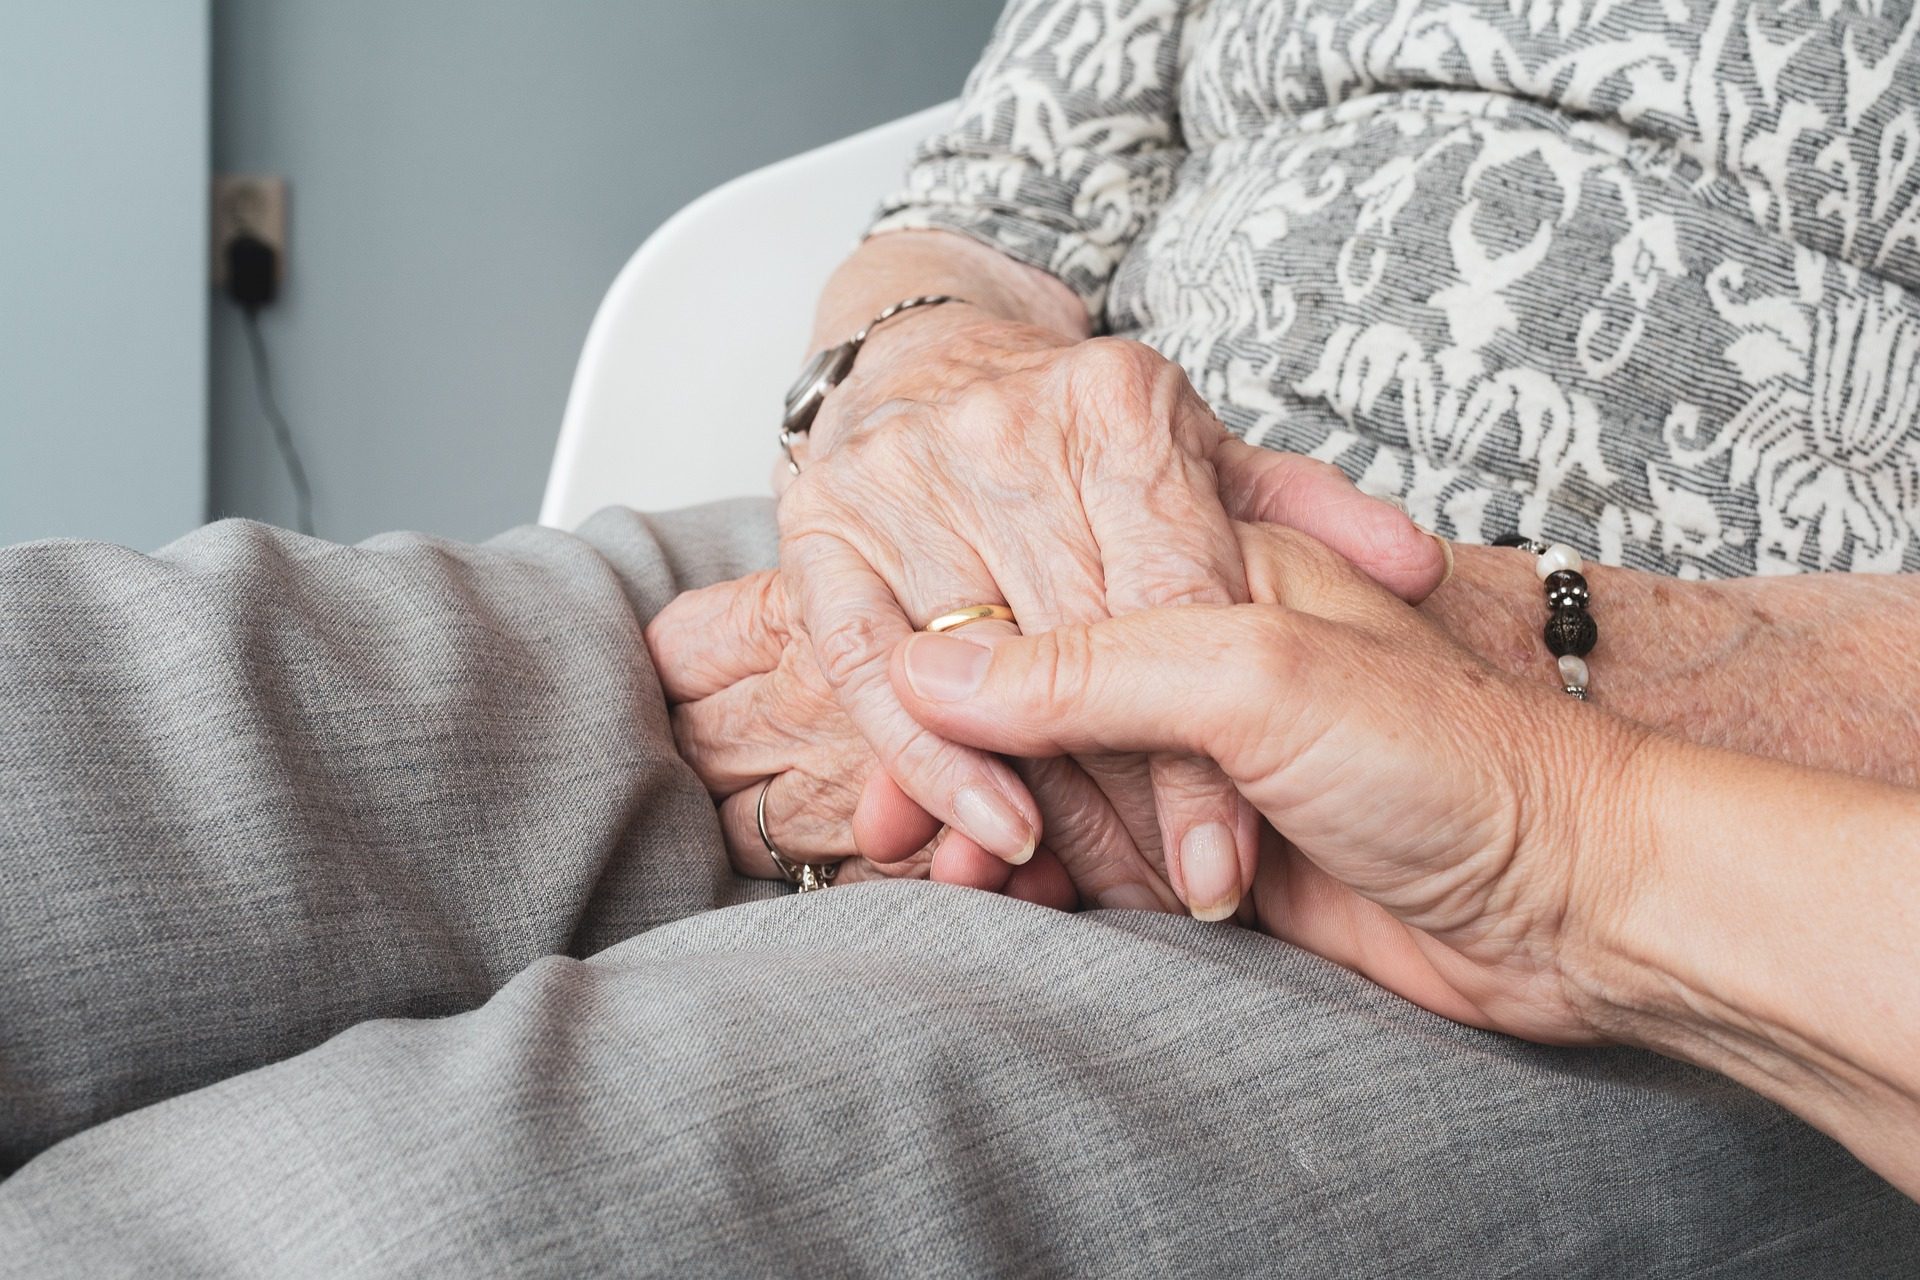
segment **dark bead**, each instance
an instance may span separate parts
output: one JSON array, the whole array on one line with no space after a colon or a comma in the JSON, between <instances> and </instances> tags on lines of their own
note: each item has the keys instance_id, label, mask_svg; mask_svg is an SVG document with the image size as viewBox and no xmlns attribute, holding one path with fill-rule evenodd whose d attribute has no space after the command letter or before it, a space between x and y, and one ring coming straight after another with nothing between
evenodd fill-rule
<instances>
[{"instance_id":1,"label":"dark bead","mask_svg":"<svg viewBox=\"0 0 1920 1280\"><path fill-rule=\"evenodd\" d=\"M1574 655L1584 657L1591 652L1597 642L1597 627L1590 615L1578 608L1556 610L1545 627L1544 636L1549 651L1556 656Z\"/></svg>"},{"instance_id":2,"label":"dark bead","mask_svg":"<svg viewBox=\"0 0 1920 1280\"><path fill-rule=\"evenodd\" d=\"M1494 539L1491 545L1495 547L1524 549L1538 555L1544 549L1544 545L1523 534L1515 532L1502 535Z\"/></svg>"},{"instance_id":3,"label":"dark bead","mask_svg":"<svg viewBox=\"0 0 1920 1280\"><path fill-rule=\"evenodd\" d=\"M1546 599L1549 609L1556 611L1572 607L1585 608L1590 598L1588 584L1581 573L1567 570L1553 572L1545 579Z\"/></svg>"}]
</instances>

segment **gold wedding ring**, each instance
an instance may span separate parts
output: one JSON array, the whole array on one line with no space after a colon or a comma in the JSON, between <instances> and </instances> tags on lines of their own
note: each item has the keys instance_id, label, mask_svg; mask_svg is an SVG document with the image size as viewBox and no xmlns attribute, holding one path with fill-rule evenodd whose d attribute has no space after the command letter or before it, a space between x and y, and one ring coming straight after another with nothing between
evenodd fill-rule
<instances>
[{"instance_id":1,"label":"gold wedding ring","mask_svg":"<svg viewBox=\"0 0 1920 1280\"><path fill-rule=\"evenodd\" d=\"M923 629L927 633L941 633L954 630L976 622L991 620L1015 622L1015 615L1009 607L999 604L976 604L941 614L929 622Z\"/></svg>"}]
</instances>

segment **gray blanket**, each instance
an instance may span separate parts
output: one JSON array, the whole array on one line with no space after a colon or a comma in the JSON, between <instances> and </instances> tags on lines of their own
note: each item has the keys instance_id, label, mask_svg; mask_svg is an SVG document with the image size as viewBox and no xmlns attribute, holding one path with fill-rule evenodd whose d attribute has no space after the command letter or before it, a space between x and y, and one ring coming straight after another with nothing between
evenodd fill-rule
<instances>
[{"instance_id":1,"label":"gray blanket","mask_svg":"<svg viewBox=\"0 0 1920 1280\"><path fill-rule=\"evenodd\" d=\"M673 592L766 562L773 542L766 504L745 501L662 518L605 512L576 537L527 529L477 548L400 535L345 549L235 521L210 527L150 557L85 543L48 543L0 551L0 1173L0 1274L755 1274L1864 1275L1891 1274L1920 1255L1920 1211L1818 1134L1731 1083L1640 1052L1550 1050L1452 1026L1286 945L1231 927L1136 913L1057 914L988 895L911 882L857 886L796 899L727 871L711 805L673 749L639 627Z\"/></svg>"}]
</instances>

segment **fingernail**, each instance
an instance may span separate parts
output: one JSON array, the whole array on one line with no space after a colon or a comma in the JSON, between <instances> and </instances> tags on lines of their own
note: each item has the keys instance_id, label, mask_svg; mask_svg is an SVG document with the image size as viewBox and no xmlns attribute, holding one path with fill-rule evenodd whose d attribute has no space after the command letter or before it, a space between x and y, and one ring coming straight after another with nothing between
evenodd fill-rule
<instances>
[{"instance_id":1,"label":"fingernail","mask_svg":"<svg viewBox=\"0 0 1920 1280\"><path fill-rule=\"evenodd\" d=\"M1451 579L1455 571L1455 556L1450 540L1442 537L1436 533L1429 532L1428 536L1432 537L1439 546L1443 555L1445 568L1440 586L1444 584Z\"/></svg>"},{"instance_id":2,"label":"fingernail","mask_svg":"<svg viewBox=\"0 0 1920 1280\"><path fill-rule=\"evenodd\" d=\"M1181 847L1181 865L1190 913L1194 918L1205 921L1220 921L1234 914L1241 897L1239 858L1232 830L1224 823L1207 823L1192 829L1183 840Z\"/></svg>"},{"instance_id":3,"label":"fingernail","mask_svg":"<svg viewBox=\"0 0 1920 1280\"><path fill-rule=\"evenodd\" d=\"M1453 576L1455 569L1454 552L1450 541L1417 521L1413 521L1414 527L1419 531L1435 541L1443 556L1444 570L1440 585L1444 585Z\"/></svg>"},{"instance_id":4,"label":"fingernail","mask_svg":"<svg viewBox=\"0 0 1920 1280\"><path fill-rule=\"evenodd\" d=\"M942 634L921 633L909 638L904 653L904 665L908 681L916 694L931 701L941 702L962 700L976 693L984 681L991 658L989 649L963 639Z\"/></svg>"},{"instance_id":5,"label":"fingernail","mask_svg":"<svg viewBox=\"0 0 1920 1280\"><path fill-rule=\"evenodd\" d=\"M1001 795L987 788L975 786L959 789L954 798L954 815L957 825L980 845L1012 865L1021 865L1032 859L1037 843L1036 835L1023 816Z\"/></svg>"},{"instance_id":6,"label":"fingernail","mask_svg":"<svg viewBox=\"0 0 1920 1280\"><path fill-rule=\"evenodd\" d=\"M1099 905L1104 908L1113 909L1164 912L1165 908L1157 895L1143 885L1132 883L1123 883L1103 891L1099 896Z\"/></svg>"}]
</instances>

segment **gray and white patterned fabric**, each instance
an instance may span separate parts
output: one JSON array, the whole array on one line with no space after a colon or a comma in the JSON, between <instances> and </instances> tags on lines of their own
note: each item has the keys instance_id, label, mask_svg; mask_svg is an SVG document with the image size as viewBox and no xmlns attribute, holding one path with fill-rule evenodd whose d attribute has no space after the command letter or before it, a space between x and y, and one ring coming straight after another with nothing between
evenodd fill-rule
<instances>
[{"instance_id":1,"label":"gray and white patterned fabric","mask_svg":"<svg viewBox=\"0 0 1920 1280\"><path fill-rule=\"evenodd\" d=\"M1181 364L1230 429L1254 442L1326 458L1442 533L1478 542L1513 529L1567 541L1603 561L1696 578L1810 570L1920 570L1920 4L1891 0L1014 0L967 88L957 123L928 142L874 229L941 228L975 236L1068 282L1112 333L1144 340Z\"/></svg>"}]
</instances>

